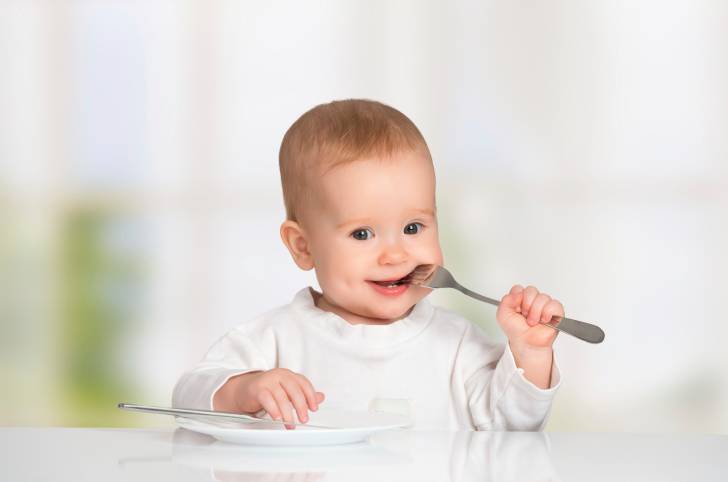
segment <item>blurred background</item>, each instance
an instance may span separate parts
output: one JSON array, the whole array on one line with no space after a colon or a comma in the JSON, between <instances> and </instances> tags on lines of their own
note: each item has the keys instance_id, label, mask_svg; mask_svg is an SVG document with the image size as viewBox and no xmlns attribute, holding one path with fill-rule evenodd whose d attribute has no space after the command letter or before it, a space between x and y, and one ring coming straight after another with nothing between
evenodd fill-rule
<instances>
[{"instance_id":1,"label":"blurred background","mask_svg":"<svg viewBox=\"0 0 728 482\"><path fill-rule=\"evenodd\" d=\"M728 433L728 317L726 313L728 216L728 4L723 1L340 1L0 1L0 425L168 426L172 420L118 411L117 401L168 405L176 379L202 357L210 345L230 328L289 300L305 285L318 286L312 272L299 272L279 239L278 228L284 217L277 163L278 146L287 127L308 108L337 98L366 97L390 104L412 117L429 142L437 170L439 223L446 264L464 285L498 298L515 283L532 284L564 302L568 315L601 325L608 335L602 345L589 345L563 334L554 344L564 378L547 431L692 432ZM493 308L452 292L436 292L432 301L464 314L501 342Z\"/></svg>"}]
</instances>

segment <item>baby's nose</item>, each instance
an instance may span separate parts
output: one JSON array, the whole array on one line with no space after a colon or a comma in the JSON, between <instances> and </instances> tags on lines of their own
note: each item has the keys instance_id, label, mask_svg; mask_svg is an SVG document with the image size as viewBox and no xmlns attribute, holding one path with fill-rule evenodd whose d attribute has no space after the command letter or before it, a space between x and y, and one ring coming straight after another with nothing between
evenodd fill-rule
<instances>
[{"instance_id":1,"label":"baby's nose","mask_svg":"<svg viewBox=\"0 0 728 482\"><path fill-rule=\"evenodd\" d=\"M380 254L379 259L379 264L395 264L400 263L408 259L408 253L400 243L390 243L385 246Z\"/></svg>"}]
</instances>

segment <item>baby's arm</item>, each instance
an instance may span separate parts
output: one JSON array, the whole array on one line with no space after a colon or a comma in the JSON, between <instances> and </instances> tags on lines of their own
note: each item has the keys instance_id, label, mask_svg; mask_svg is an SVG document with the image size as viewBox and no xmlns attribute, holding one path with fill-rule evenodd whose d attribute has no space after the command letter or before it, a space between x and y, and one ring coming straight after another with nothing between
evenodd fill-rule
<instances>
[{"instance_id":1,"label":"baby's arm","mask_svg":"<svg viewBox=\"0 0 728 482\"><path fill-rule=\"evenodd\" d=\"M304 376L283 368L277 368L272 370L251 372L230 378L213 396L213 409L221 411L254 413L263 409L275 420L282 420L286 422L294 422L293 415L294 407L299 421L305 424L308 420L308 410L316 411L324 399L324 393L316 392L310 381ZM295 428L291 425L286 425L287 428Z\"/></svg>"},{"instance_id":2,"label":"baby's arm","mask_svg":"<svg viewBox=\"0 0 728 482\"><path fill-rule=\"evenodd\" d=\"M563 315L564 311L560 303L530 287L525 289L516 285L501 301L496 317L509 340L504 346L490 342L481 331L473 327L467 331L460 348L459 358L473 424L480 430L541 430L545 425L555 393L560 385L560 374L553 354L552 345L558 332L538 323L541 319L545 320L554 315Z\"/></svg>"},{"instance_id":3,"label":"baby's arm","mask_svg":"<svg viewBox=\"0 0 728 482\"><path fill-rule=\"evenodd\" d=\"M525 289L519 285L514 285L508 294L503 297L497 311L496 317L508 339L509 346L515 360L516 366L524 370L524 375L528 380L541 389L550 387L553 358L552 346L558 332L550 327L545 326L540 322L550 320L554 316L564 316L564 310L562 304L545 293L540 293L534 286L529 286Z\"/></svg>"},{"instance_id":4,"label":"baby's arm","mask_svg":"<svg viewBox=\"0 0 728 482\"><path fill-rule=\"evenodd\" d=\"M472 423L477 430L503 431L535 431L542 430L546 423L553 399L560 385L560 373L555 359L553 359L552 375L549 388L541 388L525 377L525 368L517 366L509 343L504 344L491 341L478 326L472 324L467 328L459 347L455 375L455 382L464 386Z\"/></svg>"},{"instance_id":5,"label":"baby's arm","mask_svg":"<svg viewBox=\"0 0 728 482\"><path fill-rule=\"evenodd\" d=\"M209 350L202 361L186 373L178 380L173 393L173 406L183 408L197 408L234 412L255 413L264 409L272 418L294 423L293 412L295 408L299 422L308 421L307 409L316 410L323 399L323 394L316 392L308 379L289 370L277 367L276 336L273 330L258 329L254 323L248 323L229 332L215 343Z\"/></svg>"}]
</instances>

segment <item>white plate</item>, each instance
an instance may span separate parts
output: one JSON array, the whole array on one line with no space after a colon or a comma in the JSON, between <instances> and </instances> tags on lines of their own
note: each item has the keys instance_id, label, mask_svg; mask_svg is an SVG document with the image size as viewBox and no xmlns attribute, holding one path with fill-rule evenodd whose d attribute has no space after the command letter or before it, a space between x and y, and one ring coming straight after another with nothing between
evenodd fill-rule
<instances>
[{"instance_id":1,"label":"white plate","mask_svg":"<svg viewBox=\"0 0 728 482\"><path fill-rule=\"evenodd\" d=\"M181 429L177 431L186 434L175 438L172 455L174 463L202 469L236 473L244 472L263 473L291 473L344 472L371 468L394 467L410 464L412 460L409 454L369 442L338 445L316 446L271 446L231 444L213 439L209 442L210 436ZM198 437L197 441L191 437Z\"/></svg>"},{"instance_id":2,"label":"white plate","mask_svg":"<svg viewBox=\"0 0 728 482\"><path fill-rule=\"evenodd\" d=\"M287 430L280 424L246 424L231 422L205 422L176 416L176 422L183 428L212 436L224 442L249 445L282 446L313 446L346 444L366 441L369 436L382 431L406 427L412 423L408 417L396 414L377 412L360 412L322 408L315 412L309 413L310 423L342 428L322 429L299 426L292 430Z\"/></svg>"}]
</instances>

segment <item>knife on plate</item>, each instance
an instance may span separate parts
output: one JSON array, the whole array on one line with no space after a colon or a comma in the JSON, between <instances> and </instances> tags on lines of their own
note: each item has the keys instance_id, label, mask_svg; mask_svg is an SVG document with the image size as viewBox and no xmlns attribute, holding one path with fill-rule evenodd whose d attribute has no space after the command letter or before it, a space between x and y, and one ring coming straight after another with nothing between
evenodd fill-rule
<instances>
[{"instance_id":1,"label":"knife on plate","mask_svg":"<svg viewBox=\"0 0 728 482\"><path fill-rule=\"evenodd\" d=\"M260 418L244 414L228 412L193 409L181 408L159 407L125 403L119 403L118 408L125 410L185 417L203 421L212 419L232 421L248 424L269 423L325 429L334 429L339 428L328 426L308 423L288 422L270 419Z\"/></svg>"}]
</instances>

